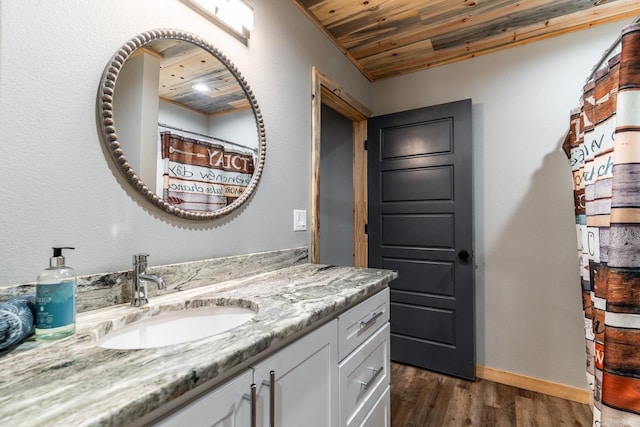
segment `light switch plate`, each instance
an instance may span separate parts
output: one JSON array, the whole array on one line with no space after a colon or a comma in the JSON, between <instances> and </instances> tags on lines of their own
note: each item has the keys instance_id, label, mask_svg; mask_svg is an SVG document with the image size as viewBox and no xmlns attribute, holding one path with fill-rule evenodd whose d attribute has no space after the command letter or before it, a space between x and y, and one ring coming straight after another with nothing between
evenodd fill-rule
<instances>
[{"instance_id":1,"label":"light switch plate","mask_svg":"<svg viewBox=\"0 0 640 427\"><path fill-rule=\"evenodd\" d=\"M306 210L294 210L293 213L293 219L294 231L306 231L307 229L306 218L306 214L307 214Z\"/></svg>"}]
</instances>

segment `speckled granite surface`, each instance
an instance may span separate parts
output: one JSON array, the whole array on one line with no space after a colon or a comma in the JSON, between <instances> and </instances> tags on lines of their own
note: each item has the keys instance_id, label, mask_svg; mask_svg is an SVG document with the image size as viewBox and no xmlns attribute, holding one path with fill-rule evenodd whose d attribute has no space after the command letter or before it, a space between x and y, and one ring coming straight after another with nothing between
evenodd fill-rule
<instances>
[{"instance_id":1,"label":"speckled granite surface","mask_svg":"<svg viewBox=\"0 0 640 427\"><path fill-rule=\"evenodd\" d=\"M260 273L303 263L308 261L308 247L303 247L201 260L160 266L153 266L153 255L149 259L148 273L158 275L164 278L167 284L167 290L161 293L177 292L206 284L217 283L221 281L245 277ZM77 312L79 313L131 301L132 274L131 270L115 272L78 276L77 291ZM0 302L5 301L16 295L35 292L35 282L30 283L0 286ZM153 286L149 286L149 295L153 296L160 293Z\"/></svg>"},{"instance_id":2,"label":"speckled granite surface","mask_svg":"<svg viewBox=\"0 0 640 427\"><path fill-rule=\"evenodd\" d=\"M12 352L0 356L0 425L15 426L57 425L62 426L107 425L127 425L205 383L225 379L228 375L266 355L295 335L317 326L386 287L398 275L393 271L302 264L209 285L197 274L190 278L183 278L185 291L152 296L150 305L137 309L123 304L78 314L76 333L71 337L51 343L27 343ZM184 306L184 301L212 299L222 303L241 300L258 307L258 314L250 321L226 332L192 342L145 350L113 350L95 346L94 339L127 317L134 318L157 312L165 308Z\"/></svg>"}]
</instances>

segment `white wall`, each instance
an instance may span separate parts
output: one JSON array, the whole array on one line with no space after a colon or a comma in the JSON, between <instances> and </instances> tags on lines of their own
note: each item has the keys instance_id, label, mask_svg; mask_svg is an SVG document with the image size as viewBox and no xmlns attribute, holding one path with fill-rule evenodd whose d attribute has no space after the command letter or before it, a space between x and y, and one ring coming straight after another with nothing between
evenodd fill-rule
<instances>
[{"instance_id":1,"label":"white wall","mask_svg":"<svg viewBox=\"0 0 640 427\"><path fill-rule=\"evenodd\" d=\"M209 119L206 115L197 113L189 109L178 107L179 106L163 101L159 102L158 116L157 121L163 124L204 134L209 134ZM168 130L163 127L158 130ZM257 134L254 139L258 139Z\"/></svg>"},{"instance_id":2,"label":"white wall","mask_svg":"<svg viewBox=\"0 0 640 427\"><path fill-rule=\"evenodd\" d=\"M161 185L162 179L157 170L162 170L160 166L160 148L158 142L158 131L157 127L159 104L159 73L160 61L159 57L144 53L131 58L126 62L118 76L118 82L113 97L113 119L118 125L118 138L124 151L127 155L127 159L142 181L152 188L155 183L159 182L155 189L162 189Z\"/></svg>"},{"instance_id":3,"label":"white wall","mask_svg":"<svg viewBox=\"0 0 640 427\"><path fill-rule=\"evenodd\" d=\"M454 64L373 83L374 115L390 113L472 97L474 161L477 347L477 364L579 387L586 387L582 310L572 199L572 182L568 164L561 147L568 125L570 110L577 106L583 85L591 69L629 21L627 20L499 52Z\"/></svg>"},{"instance_id":4,"label":"white wall","mask_svg":"<svg viewBox=\"0 0 640 427\"><path fill-rule=\"evenodd\" d=\"M259 143L257 134L255 130L255 121L252 110L241 110L214 116L209 119L207 134L222 139L256 149Z\"/></svg>"},{"instance_id":5,"label":"white wall","mask_svg":"<svg viewBox=\"0 0 640 427\"><path fill-rule=\"evenodd\" d=\"M75 245L76 251L67 253L67 262L83 274L129 269L133 252L148 251L152 265L298 246L309 244L309 233L292 231L292 209L310 209L310 172L311 66L317 66L365 104L370 104L370 84L289 0L250 1L255 8L255 28L247 47L177 0L130 0L89 1L1 0L0 9L0 145L3 149L0 161L0 285L34 281L39 271L48 264L51 245ZM180 220L155 209L131 190L102 148L96 123L96 97L102 72L115 51L130 38L143 31L167 26L196 33L224 52L247 79L263 112L267 139L266 169L256 193L246 207L222 220L207 222Z\"/></svg>"}]
</instances>

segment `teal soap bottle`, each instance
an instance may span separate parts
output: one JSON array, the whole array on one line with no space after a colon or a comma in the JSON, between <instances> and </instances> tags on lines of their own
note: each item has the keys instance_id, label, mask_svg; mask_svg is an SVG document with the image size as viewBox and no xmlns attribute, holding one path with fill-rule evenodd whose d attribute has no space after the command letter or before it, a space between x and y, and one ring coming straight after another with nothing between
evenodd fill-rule
<instances>
[{"instance_id":1,"label":"teal soap bottle","mask_svg":"<svg viewBox=\"0 0 640 427\"><path fill-rule=\"evenodd\" d=\"M72 335L75 331L76 303L76 291L77 277L74 269L65 265L65 259L62 255L62 249L75 249L70 247L53 247L53 255L50 259L50 266L41 272L38 278L36 286L36 319L35 332L36 340L53 340Z\"/></svg>"}]
</instances>

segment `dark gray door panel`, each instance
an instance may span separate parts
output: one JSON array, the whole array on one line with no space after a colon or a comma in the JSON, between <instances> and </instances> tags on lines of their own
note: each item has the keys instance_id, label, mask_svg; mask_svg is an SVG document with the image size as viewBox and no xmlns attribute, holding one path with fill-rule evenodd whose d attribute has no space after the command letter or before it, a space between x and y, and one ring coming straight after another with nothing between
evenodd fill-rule
<instances>
[{"instance_id":1,"label":"dark gray door panel","mask_svg":"<svg viewBox=\"0 0 640 427\"><path fill-rule=\"evenodd\" d=\"M459 253L473 254L471 107L471 99L377 117L369 120L368 136L369 204L369 266L399 270L399 278L391 283L391 355L393 360L471 379L475 377L474 290L472 257L460 257Z\"/></svg>"}]
</instances>

